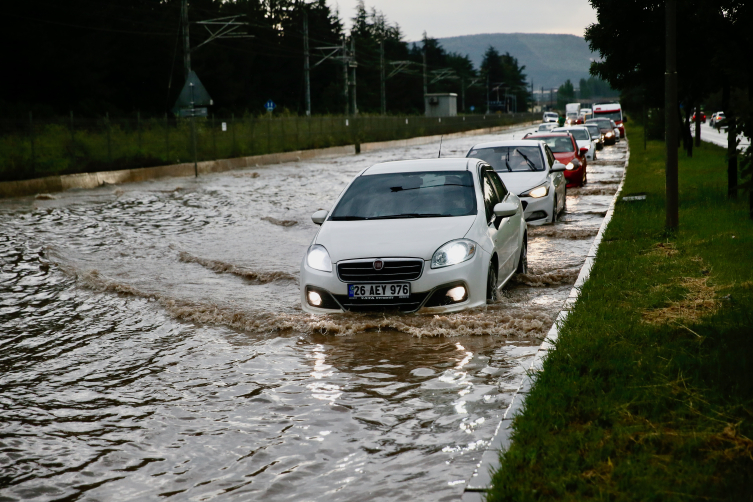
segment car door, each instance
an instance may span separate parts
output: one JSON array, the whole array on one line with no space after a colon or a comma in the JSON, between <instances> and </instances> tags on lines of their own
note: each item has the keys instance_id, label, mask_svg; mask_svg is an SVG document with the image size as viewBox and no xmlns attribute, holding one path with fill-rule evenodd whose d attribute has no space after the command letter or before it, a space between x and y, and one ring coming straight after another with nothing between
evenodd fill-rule
<instances>
[{"instance_id":1,"label":"car door","mask_svg":"<svg viewBox=\"0 0 753 502\"><path fill-rule=\"evenodd\" d=\"M513 216L505 218L495 218L495 225L498 230L498 237L503 243L503 251L506 257L504 263L501 263L500 269L500 277L505 278L514 271L516 263L520 229L523 213L522 210ZM491 180L500 201L516 203L515 196L511 196L498 174L492 170L487 170L487 175Z\"/></svg>"},{"instance_id":2,"label":"car door","mask_svg":"<svg viewBox=\"0 0 753 502\"><path fill-rule=\"evenodd\" d=\"M504 249L506 236L504 230L500 232L499 228L500 226L493 212L493 208L500 201L492 180L488 174L490 167L481 167L480 178L483 187L483 191L487 230L490 239L494 247L494 251L497 255L498 259L498 268L497 273L498 277L502 277L502 265L504 265L507 258L507 254Z\"/></svg>"},{"instance_id":3,"label":"car door","mask_svg":"<svg viewBox=\"0 0 753 502\"><path fill-rule=\"evenodd\" d=\"M557 196L557 212L564 206L566 193L566 181L562 172L553 172L549 171L549 175L552 181L554 187L554 191ZM545 155L550 170L553 165L554 165L555 157L548 146L544 144Z\"/></svg>"}]
</instances>

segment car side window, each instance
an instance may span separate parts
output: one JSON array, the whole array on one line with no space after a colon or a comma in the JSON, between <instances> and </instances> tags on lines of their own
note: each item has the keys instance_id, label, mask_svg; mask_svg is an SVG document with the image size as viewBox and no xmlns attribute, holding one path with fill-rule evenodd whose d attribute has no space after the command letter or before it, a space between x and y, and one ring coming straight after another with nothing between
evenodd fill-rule
<instances>
[{"instance_id":1,"label":"car side window","mask_svg":"<svg viewBox=\"0 0 753 502\"><path fill-rule=\"evenodd\" d=\"M555 159L555 158L548 145L545 148L547 160L550 168L554 165Z\"/></svg>"},{"instance_id":2,"label":"car side window","mask_svg":"<svg viewBox=\"0 0 753 502\"><path fill-rule=\"evenodd\" d=\"M487 173L490 177L498 195L500 201L504 200L508 193L508 191L499 176L495 171L487 171Z\"/></svg>"},{"instance_id":3,"label":"car side window","mask_svg":"<svg viewBox=\"0 0 753 502\"><path fill-rule=\"evenodd\" d=\"M493 209L496 204L499 203L499 198L495 190L494 185L489 176L487 170L483 170L483 185L484 199L487 221L488 222L492 221L493 217Z\"/></svg>"}]
</instances>

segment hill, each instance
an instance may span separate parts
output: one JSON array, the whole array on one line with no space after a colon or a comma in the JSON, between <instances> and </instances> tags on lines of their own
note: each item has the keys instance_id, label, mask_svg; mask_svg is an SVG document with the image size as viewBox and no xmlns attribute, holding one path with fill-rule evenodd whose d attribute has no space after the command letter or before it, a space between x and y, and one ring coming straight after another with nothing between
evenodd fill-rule
<instances>
[{"instance_id":1,"label":"hill","mask_svg":"<svg viewBox=\"0 0 753 502\"><path fill-rule=\"evenodd\" d=\"M577 88L580 79L589 77L590 62L598 58L598 54L592 53L584 39L575 35L511 33L497 33L460 36L437 39L447 51L468 55L476 67L480 67L484 52L491 45L502 53L508 52L526 67L524 71L529 82L533 81L536 88L557 88L569 78Z\"/></svg>"}]
</instances>

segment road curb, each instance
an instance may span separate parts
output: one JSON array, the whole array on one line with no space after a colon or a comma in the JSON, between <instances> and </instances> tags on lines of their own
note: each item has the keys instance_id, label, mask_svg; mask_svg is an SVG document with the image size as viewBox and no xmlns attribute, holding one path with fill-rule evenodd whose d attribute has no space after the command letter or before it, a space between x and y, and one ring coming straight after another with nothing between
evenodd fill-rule
<instances>
[{"instance_id":1,"label":"road curb","mask_svg":"<svg viewBox=\"0 0 753 502\"><path fill-rule=\"evenodd\" d=\"M16 181L0 182L0 198L20 197L44 193L61 192L70 189L91 189L107 184L117 184L171 177L191 177L195 175L193 162L172 165L111 171L72 174ZM355 144L343 146L287 152L200 162L197 163L198 173L202 175L240 169L342 155L353 155L357 153ZM440 141L441 135L431 135L399 140L366 143L360 144L361 152L373 151L393 147L422 145ZM513 128L530 126L534 122L525 122L517 124L478 129L442 135L446 138L454 138L499 132Z\"/></svg>"},{"instance_id":2,"label":"road curb","mask_svg":"<svg viewBox=\"0 0 753 502\"><path fill-rule=\"evenodd\" d=\"M590 248L578 277L555 321L533 358L530 364L525 370L525 375L520 385L513 395L512 399L495 431L490 442L466 485L462 498L462 502L479 502L485 499L485 493L490 487L492 474L499 468L499 456L500 450L509 448L511 442L510 437L512 430L511 426L514 416L520 411L523 406L525 398L535 381L537 373L543 369L543 361L550 351L555 349L560 327L569 314L570 310L579 297L582 287L588 279L605 231L612 218L616 202L622 190L627 172L630 155L629 145L626 152L624 168L622 178L605 216Z\"/></svg>"}]
</instances>

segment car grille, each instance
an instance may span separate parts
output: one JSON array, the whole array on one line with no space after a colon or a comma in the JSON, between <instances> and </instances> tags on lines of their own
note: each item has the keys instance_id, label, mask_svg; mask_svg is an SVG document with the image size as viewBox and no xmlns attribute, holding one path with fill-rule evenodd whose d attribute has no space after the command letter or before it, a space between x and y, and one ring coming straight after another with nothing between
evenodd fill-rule
<instances>
[{"instance_id":1,"label":"car grille","mask_svg":"<svg viewBox=\"0 0 753 502\"><path fill-rule=\"evenodd\" d=\"M386 259L382 260L384 264L381 270L374 270L374 259L342 262L337 265L338 276L340 280L347 283L362 282L388 282L411 281L418 279L422 273L424 261L419 259Z\"/></svg>"},{"instance_id":2,"label":"car grille","mask_svg":"<svg viewBox=\"0 0 753 502\"><path fill-rule=\"evenodd\" d=\"M391 311L412 312L419 309L428 295L428 291L421 293L412 293L409 298L405 298L390 300L371 300L351 299L346 295L334 295L335 299L341 304L344 309L354 312L374 312Z\"/></svg>"}]
</instances>

